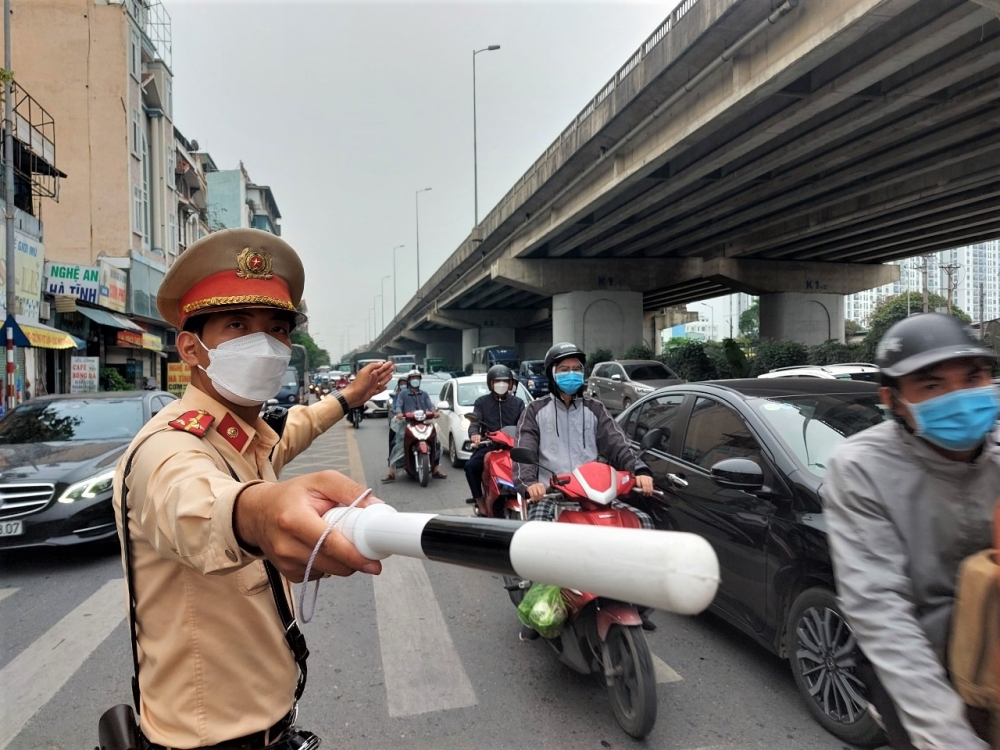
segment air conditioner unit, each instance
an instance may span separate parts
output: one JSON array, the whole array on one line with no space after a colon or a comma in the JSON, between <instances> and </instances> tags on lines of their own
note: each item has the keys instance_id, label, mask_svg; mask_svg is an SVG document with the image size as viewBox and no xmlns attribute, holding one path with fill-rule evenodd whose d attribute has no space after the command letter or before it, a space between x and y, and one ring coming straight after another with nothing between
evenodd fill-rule
<instances>
[{"instance_id":1,"label":"air conditioner unit","mask_svg":"<svg viewBox=\"0 0 1000 750\"><path fill-rule=\"evenodd\" d=\"M39 307L39 318L42 320L49 320L51 316L51 304L47 301L41 301Z\"/></svg>"}]
</instances>

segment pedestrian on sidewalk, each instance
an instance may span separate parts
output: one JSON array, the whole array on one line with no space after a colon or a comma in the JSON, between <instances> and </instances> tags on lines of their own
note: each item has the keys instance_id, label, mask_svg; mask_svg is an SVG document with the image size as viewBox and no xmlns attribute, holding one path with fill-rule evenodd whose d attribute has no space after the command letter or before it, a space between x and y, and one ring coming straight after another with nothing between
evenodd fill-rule
<instances>
[{"instance_id":1,"label":"pedestrian on sidewalk","mask_svg":"<svg viewBox=\"0 0 1000 750\"><path fill-rule=\"evenodd\" d=\"M259 415L262 406L278 392L291 356L290 333L305 318L297 312L304 284L304 267L295 252L281 237L251 228L214 232L190 246L174 263L158 288L157 307L162 317L177 330L177 354L191 369L191 382L183 398L162 409L138 434L116 468L114 499L132 608L134 666L138 675L132 691L140 716L142 750L220 747L263 748L295 734L296 705L305 683L305 643L290 612L290 582L299 582L327 525L322 513L361 497L364 488L337 472L310 473L278 484L280 470L348 412L382 390L393 371L389 362L368 365L351 385L314 405L291 407L280 438ZM380 572L380 563L364 558L341 534L329 533L312 563L312 577Z\"/></svg>"},{"instance_id":2,"label":"pedestrian on sidewalk","mask_svg":"<svg viewBox=\"0 0 1000 750\"><path fill-rule=\"evenodd\" d=\"M946 658L959 566L964 558L992 546L994 510L1000 485L1000 448L997 444L996 425L1000 404L990 373L997 354L975 341L956 318L936 313L914 315L893 325L879 343L876 360L881 372L880 398L893 419L852 436L839 447L828 466L824 510L840 602L863 654L857 673L867 685L869 699L883 720L893 750L988 750L989 716L985 710L967 707L949 680Z\"/></svg>"}]
</instances>

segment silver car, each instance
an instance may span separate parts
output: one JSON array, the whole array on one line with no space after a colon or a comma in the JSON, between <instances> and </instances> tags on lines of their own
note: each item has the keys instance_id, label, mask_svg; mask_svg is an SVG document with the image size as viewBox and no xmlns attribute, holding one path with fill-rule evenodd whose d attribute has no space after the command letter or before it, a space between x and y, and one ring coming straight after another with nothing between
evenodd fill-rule
<instances>
[{"instance_id":1,"label":"silver car","mask_svg":"<svg viewBox=\"0 0 1000 750\"><path fill-rule=\"evenodd\" d=\"M663 364L654 360L624 360L599 363L595 366L588 380L587 389L591 395L601 401L610 412L616 413L627 409L633 402L661 387L686 382Z\"/></svg>"}]
</instances>

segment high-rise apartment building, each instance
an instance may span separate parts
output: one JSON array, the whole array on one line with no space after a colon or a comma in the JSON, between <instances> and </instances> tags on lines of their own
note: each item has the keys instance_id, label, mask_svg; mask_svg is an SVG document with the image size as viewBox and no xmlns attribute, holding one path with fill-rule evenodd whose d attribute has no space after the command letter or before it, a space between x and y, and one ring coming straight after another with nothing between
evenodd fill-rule
<instances>
[{"instance_id":1,"label":"high-rise apartment building","mask_svg":"<svg viewBox=\"0 0 1000 750\"><path fill-rule=\"evenodd\" d=\"M885 298L911 292L923 292L923 267L926 259L928 292L947 298L951 289L952 304L965 312L977 323L980 319L980 309L984 321L996 320L1000 315L1000 239L893 262L901 267L900 280L895 283L847 296L845 300L845 317L865 326L874 307Z\"/></svg>"},{"instance_id":2,"label":"high-rise apartment building","mask_svg":"<svg viewBox=\"0 0 1000 750\"><path fill-rule=\"evenodd\" d=\"M281 215L270 187L256 184L252 181L242 161L236 170L206 170L209 198L208 210L209 224L213 230L225 228L257 228L277 235L281 234L280 222Z\"/></svg>"}]
</instances>

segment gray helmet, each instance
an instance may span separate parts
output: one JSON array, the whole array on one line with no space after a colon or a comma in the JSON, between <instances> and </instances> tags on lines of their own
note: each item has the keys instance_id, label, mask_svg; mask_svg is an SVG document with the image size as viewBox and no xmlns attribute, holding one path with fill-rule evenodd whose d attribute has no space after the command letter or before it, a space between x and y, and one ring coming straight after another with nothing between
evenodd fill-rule
<instances>
[{"instance_id":1,"label":"gray helmet","mask_svg":"<svg viewBox=\"0 0 1000 750\"><path fill-rule=\"evenodd\" d=\"M906 318L892 325L879 342L876 353L876 363L884 376L899 378L940 362L959 358L976 357L996 360L996 353L975 340L962 322L952 316L938 313L921 313Z\"/></svg>"}]
</instances>

